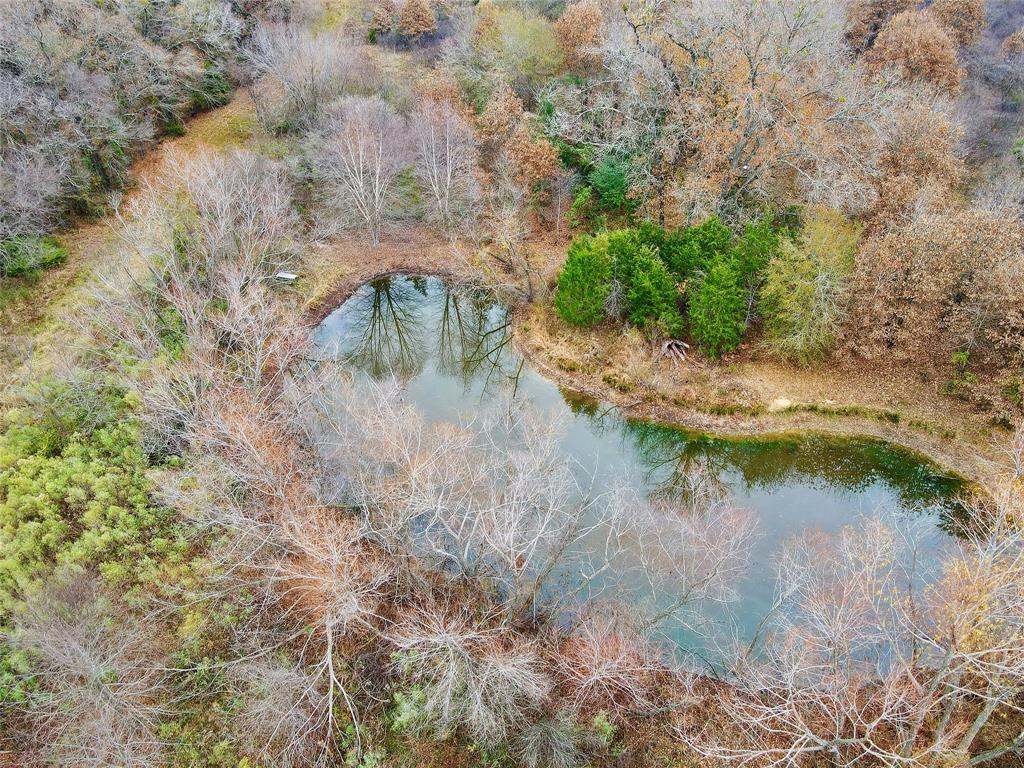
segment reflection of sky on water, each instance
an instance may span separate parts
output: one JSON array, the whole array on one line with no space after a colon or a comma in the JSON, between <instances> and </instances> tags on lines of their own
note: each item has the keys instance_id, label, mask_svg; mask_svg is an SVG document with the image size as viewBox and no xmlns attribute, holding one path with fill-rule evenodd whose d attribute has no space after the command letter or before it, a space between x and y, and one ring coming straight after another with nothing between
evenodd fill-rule
<instances>
[{"instance_id":1,"label":"reflection of sky on water","mask_svg":"<svg viewBox=\"0 0 1024 768\"><path fill-rule=\"evenodd\" d=\"M326 353L376 377L394 372L405 384L408 397L429 420L469 421L480 407L511 394L566 422L564 442L567 457L578 464L585 485L600 493L622 478L648 493L674 494L686 473L699 465L758 518L758 534L748 575L739 588L743 598L735 610L740 636L749 636L774 596L774 559L786 539L812 528L832 534L877 511L928 521L929 547L938 548L959 508L952 499L961 485L905 450L874 440L854 440L811 434L742 439L716 437L645 422L626 420L615 411L561 391L523 363L512 347L505 311L486 294L468 291L448 292L437 278L393 277L365 284L317 329L317 342ZM669 632L674 641L686 644L685 632Z\"/></svg>"}]
</instances>

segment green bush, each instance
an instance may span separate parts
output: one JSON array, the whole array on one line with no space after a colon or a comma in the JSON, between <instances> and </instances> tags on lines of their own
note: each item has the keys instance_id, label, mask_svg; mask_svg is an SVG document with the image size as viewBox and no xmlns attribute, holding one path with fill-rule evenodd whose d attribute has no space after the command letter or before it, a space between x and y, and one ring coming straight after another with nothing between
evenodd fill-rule
<instances>
[{"instance_id":1,"label":"green bush","mask_svg":"<svg viewBox=\"0 0 1024 768\"><path fill-rule=\"evenodd\" d=\"M613 156L607 156L592 170L587 179L589 184L597 194L600 207L606 211L628 213L634 208L634 202L629 196L630 187L629 170L629 163L624 159Z\"/></svg>"},{"instance_id":2,"label":"green bush","mask_svg":"<svg viewBox=\"0 0 1024 768\"><path fill-rule=\"evenodd\" d=\"M798 238L799 246L816 259L831 265L840 272L849 273L853 268L860 238L861 227L836 210L823 207L815 207L806 212Z\"/></svg>"},{"instance_id":3,"label":"green bush","mask_svg":"<svg viewBox=\"0 0 1024 768\"><path fill-rule=\"evenodd\" d=\"M575 190L573 201L568 214L568 219L570 227L588 227L591 225L596 209L593 198L593 192L592 188L586 185L581 185Z\"/></svg>"},{"instance_id":4,"label":"green bush","mask_svg":"<svg viewBox=\"0 0 1024 768\"><path fill-rule=\"evenodd\" d=\"M389 714L391 730L395 733L399 733L414 730L421 725L424 718L423 706L426 697L421 688L414 687L406 691L396 690L393 695L393 706Z\"/></svg>"},{"instance_id":5,"label":"green bush","mask_svg":"<svg viewBox=\"0 0 1024 768\"><path fill-rule=\"evenodd\" d=\"M658 254L662 261L668 266L675 260L678 250L683 247L685 231L670 231L650 221L645 221L636 227L634 231L641 244L652 247Z\"/></svg>"},{"instance_id":6,"label":"green bush","mask_svg":"<svg viewBox=\"0 0 1024 768\"><path fill-rule=\"evenodd\" d=\"M695 288L690 292L689 315L692 335L703 351L714 358L733 350L739 345L744 327L745 304L744 293L737 271L731 260L719 255L700 276Z\"/></svg>"},{"instance_id":7,"label":"green bush","mask_svg":"<svg viewBox=\"0 0 1024 768\"><path fill-rule=\"evenodd\" d=\"M580 327L592 327L603 320L605 304L612 287L612 262L609 256L607 236L576 238L570 247L566 263L558 281L558 288L555 298L555 307L558 314L568 324Z\"/></svg>"},{"instance_id":8,"label":"green bush","mask_svg":"<svg viewBox=\"0 0 1024 768\"><path fill-rule=\"evenodd\" d=\"M844 315L847 290L847 278L852 270L860 230L836 211L817 209L809 215L796 241L784 238L778 253L769 261L761 294L761 311L765 319L768 346L777 356L802 364L808 364L826 357L832 349Z\"/></svg>"},{"instance_id":9,"label":"green bush","mask_svg":"<svg viewBox=\"0 0 1024 768\"><path fill-rule=\"evenodd\" d=\"M747 308L745 323L749 324L754 303L764 282L765 270L772 257L778 253L780 246L780 235L770 215L766 215L755 223L747 223L743 234L737 241L733 250L734 256L734 263L745 291L745 297Z\"/></svg>"},{"instance_id":10,"label":"green bush","mask_svg":"<svg viewBox=\"0 0 1024 768\"><path fill-rule=\"evenodd\" d=\"M939 389L943 394L952 395L966 399L977 381L977 377L969 371L970 355L968 351L963 350L952 353L951 357L952 377Z\"/></svg>"},{"instance_id":11,"label":"green bush","mask_svg":"<svg viewBox=\"0 0 1024 768\"><path fill-rule=\"evenodd\" d=\"M636 262L642 247L642 242L637 236L635 231L630 229L620 229L608 232L605 236L608 244L608 254L612 263L614 280L619 283L624 294L628 294L631 289L636 269Z\"/></svg>"},{"instance_id":12,"label":"green bush","mask_svg":"<svg viewBox=\"0 0 1024 768\"><path fill-rule=\"evenodd\" d=\"M732 232L719 221L718 217L711 217L701 224L686 230L663 256L666 262L679 280L689 279L696 273L703 271L718 257L728 254L732 246Z\"/></svg>"},{"instance_id":13,"label":"green bush","mask_svg":"<svg viewBox=\"0 0 1024 768\"><path fill-rule=\"evenodd\" d=\"M650 246L641 246L635 257L632 283L628 293L628 312L630 322L639 327L660 332L670 336L677 336L682 332L683 320L678 305L678 293L675 281L668 269Z\"/></svg>"},{"instance_id":14,"label":"green bush","mask_svg":"<svg viewBox=\"0 0 1024 768\"><path fill-rule=\"evenodd\" d=\"M149 463L143 450L139 426L126 410L126 400L119 406L106 402L114 393L101 387L90 400L82 399L76 382L70 395L57 385L46 391L44 403L8 411L0 439L0 606L9 605L13 594L27 586L53 566L90 566L115 583L136 582L146 576L155 552L169 554L177 543L169 539L169 512L150 503Z\"/></svg>"},{"instance_id":15,"label":"green bush","mask_svg":"<svg viewBox=\"0 0 1024 768\"><path fill-rule=\"evenodd\" d=\"M66 257L66 252L56 238L48 236L44 237L30 236L16 236L0 241L0 275L11 277L21 277L31 275L39 270L62 264Z\"/></svg>"},{"instance_id":16,"label":"green bush","mask_svg":"<svg viewBox=\"0 0 1024 768\"><path fill-rule=\"evenodd\" d=\"M479 11L477 17L477 35L472 45L457 47L446 60L447 67L455 76L469 101L478 105L484 105L496 88L508 83L522 98L531 99L563 69L563 58L551 23L540 15L528 4L495 4Z\"/></svg>"},{"instance_id":17,"label":"green bush","mask_svg":"<svg viewBox=\"0 0 1024 768\"><path fill-rule=\"evenodd\" d=\"M196 110L204 110L223 106L229 102L234 87L227 74L221 67L210 63L205 64L193 90L193 105Z\"/></svg>"}]
</instances>

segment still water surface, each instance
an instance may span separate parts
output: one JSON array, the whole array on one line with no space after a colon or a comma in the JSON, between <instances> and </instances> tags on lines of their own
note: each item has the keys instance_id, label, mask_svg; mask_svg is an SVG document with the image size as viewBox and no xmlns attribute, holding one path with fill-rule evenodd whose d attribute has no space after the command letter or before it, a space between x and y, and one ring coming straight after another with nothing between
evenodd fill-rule
<instances>
[{"instance_id":1,"label":"still water surface","mask_svg":"<svg viewBox=\"0 0 1024 768\"><path fill-rule=\"evenodd\" d=\"M427 277L391 276L364 285L320 325L315 336L320 348L352 369L374 377L399 376L408 398L428 420L465 421L495 398L513 396L566 421L565 455L577 464L596 492L623 478L646 494L678 492L682 480L693 467L704 467L743 506L756 513L758 534L748 575L738 587L742 597L731 618L740 637L749 638L774 597L774 560L787 538L812 528L831 534L879 511L927 525L926 546L939 548L962 511L956 499L965 484L912 452L873 439L852 439L806 433L740 439L716 436L623 417L617 410L564 391L528 366L514 348L505 308L486 292L447 288L441 280ZM679 629L670 639L684 646L690 638Z\"/></svg>"}]
</instances>

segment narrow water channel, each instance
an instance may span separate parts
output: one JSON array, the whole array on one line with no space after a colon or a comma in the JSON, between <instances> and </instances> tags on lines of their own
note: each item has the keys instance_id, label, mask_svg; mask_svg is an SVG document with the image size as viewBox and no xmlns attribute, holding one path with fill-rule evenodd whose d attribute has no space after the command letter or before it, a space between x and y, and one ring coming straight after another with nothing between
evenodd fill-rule
<instances>
[{"instance_id":1,"label":"narrow water channel","mask_svg":"<svg viewBox=\"0 0 1024 768\"><path fill-rule=\"evenodd\" d=\"M942 546L962 512L957 499L965 484L912 452L874 439L852 439L807 433L741 439L698 433L650 422L626 419L616 409L564 391L529 367L515 349L505 308L487 292L447 288L441 279L393 275L364 285L317 328L316 341L324 354L369 377L398 376L409 399L429 421L465 421L496 398L513 396L569 424L563 441L566 459L575 462L596 493L623 479L645 494L686 494L695 470L756 515L758 532L747 577L738 585L741 597L730 613L731 632L748 639L774 598L776 557L787 539L811 528L830 534L878 512L913 521L925 530L925 548ZM669 630L670 640L683 646L689 641L684 629Z\"/></svg>"}]
</instances>

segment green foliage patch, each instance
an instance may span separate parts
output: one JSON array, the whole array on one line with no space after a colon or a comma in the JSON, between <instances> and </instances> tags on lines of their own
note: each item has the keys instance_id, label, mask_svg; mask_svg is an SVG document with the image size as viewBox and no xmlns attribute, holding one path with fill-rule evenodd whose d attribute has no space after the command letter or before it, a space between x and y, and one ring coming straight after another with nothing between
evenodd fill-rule
<instances>
[{"instance_id":1,"label":"green foliage patch","mask_svg":"<svg viewBox=\"0 0 1024 768\"><path fill-rule=\"evenodd\" d=\"M836 211L822 209L811 212L797 238L783 238L777 252L769 261L760 293L768 346L777 356L801 364L808 364L822 359L832 351L844 314L847 295L847 278L852 268L860 230Z\"/></svg>"},{"instance_id":2,"label":"green foliage patch","mask_svg":"<svg viewBox=\"0 0 1024 768\"><path fill-rule=\"evenodd\" d=\"M692 335L705 352L715 358L738 347L743 334L745 306L744 293L734 261L720 255L701 275L690 297L689 316Z\"/></svg>"},{"instance_id":3,"label":"green foliage patch","mask_svg":"<svg viewBox=\"0 0 1024 768\"><path fill-rule=\"evenodd\" d=\"M0 437L0 606L8 607L14 597L55 566L96 568L109 582L122 585L144 581L153 575L161 557L173 554L182 545L172 526L169 511L153 503L150 496L149 461L143 449L139 424L132 416L132 400L127 394L100 383L83 397L80 382L73 385L47 381L35 402L6 412Z\"/></svg>"},{"instance_id":4,"label":"green foliage patch","mask_svg":"<svg viewBox=\"0 0 1024 768\"><path fill-rule=\"evenodd\" d=\"M668 230L651 222L574 239L559 282L554 305L562 320L577 327L592 327L605 320L624 320L655 335L678 337L687 330L705 352L715 358L738 347L751 320L767 267L780 248L782 234L771 216L748 223L738 237L716 217L684 230ZM577 196L578 207L594 207L592 186L585 186Z\"/></svg>"},{"instance_id":5,"label":"green foliage patch","mask_svg":"<svg viewBox=\"0 0 1024 768\"><path fill-rule=\"evenodd\" d=\"M679 335L683 328L683 320L679 308L679 296L675 281L668 269L650 246L643 245L638 249L633 268L631 284L628 295L629 319L632 324L670 337Z\"/></svg>"},{"instance_id":6,"label":"green foliage patch","mask_svg":"<svg viewBox=\"0 0 1024 768\"><path fill-rule=\"evenodd\" d=\"M555 304L556 310L561 318L571 325L581 327L593 327L603 319L606 301L612 287L612 262L608 252L608 240L607 235L595 238L583 238L575 240L570 248L565 266L559 278Z\"/></svg>"},{"instance_id":7,"label":"green foliage patch","mask_svg":"<svg viewBox=\"0 0 1024 768\"><path fill-rule=\"evenodd\" d=\"M63 263L66 257L66 252L57 239L51 236L36 236L22 235L0 240L0 275L8 277L28 277L40 271Z\"/></svg>"}]
</instances>

